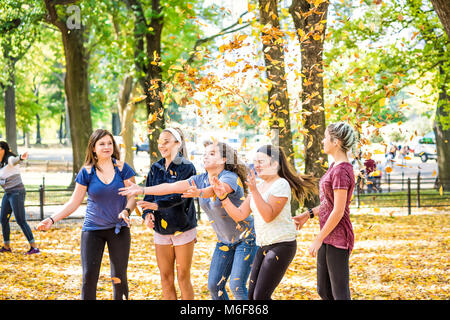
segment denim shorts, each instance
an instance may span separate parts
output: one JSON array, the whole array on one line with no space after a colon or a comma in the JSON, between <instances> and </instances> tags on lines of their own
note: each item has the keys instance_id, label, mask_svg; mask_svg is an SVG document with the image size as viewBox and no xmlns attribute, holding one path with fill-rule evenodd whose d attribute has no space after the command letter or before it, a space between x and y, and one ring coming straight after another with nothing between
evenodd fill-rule
<instances>
[{"instance_id":1,"label":"denim shorts","mask_svg":"<svg viewBox=\"0 0 450 320\"><path fill-rule=\"evenodd\" d=\"M159 234L159 233L155 231L154 234L154 243L158 245L169 245L178 246L186 244L191 242L196 239L197 233L197 228L193 228L189 230L184 232L177 232L173 234L165 235Z\"/></svg>"}]
</instances>

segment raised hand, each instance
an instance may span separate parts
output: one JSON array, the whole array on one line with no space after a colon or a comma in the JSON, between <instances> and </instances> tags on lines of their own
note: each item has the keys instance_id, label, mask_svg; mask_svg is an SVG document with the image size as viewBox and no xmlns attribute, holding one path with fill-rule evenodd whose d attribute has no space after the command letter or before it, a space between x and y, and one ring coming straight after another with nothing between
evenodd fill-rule
<instances>
[{"instance_id":1,"label":"raised hand","mask_svg":"<svg viewBox=\"0 0 450 320\"><path fill-rule=\"evenodd\" d=\"M255 174L253 170L250 170L250 172L247 176L247 181L245 181L251 193L252 192L255 190L257 190L256 183L256 178Z\"/></svg>"},{"instance_id":2,"label":"raised hand","mask_svg":"<svg viewBox=\"0 0 450 320\"><path fill-rule=\"evenodd\" d=\"M126 196L134 196L139 195L144 193L144 188L140 186L129 181L128 180L125 187L119 189L119 195Z\"/></svg>"},{"instance_id":3,"label":"raised hand","mask_svg":"<svg viewBox=\"0 0 450 320\"><path fill-rule=\"evenodd\" d=\"M201 190L197 188L197 187L194 181L192 181L192 185L182 194L182 198L192 198L199 197L201 193Z\"/></svg>"},{"instance_id":4,"label":"raised hand","mask_svg":"<svg viewBox=\"0 0 450 320\"><path fill-rule=\"evenodd\" d=\"M223 198L226 196L227 192L224 185L218 178L218 177L215 176L211 178L211 184L213 188L214 192L219 199Z\"/></svg>"}]
</instances>

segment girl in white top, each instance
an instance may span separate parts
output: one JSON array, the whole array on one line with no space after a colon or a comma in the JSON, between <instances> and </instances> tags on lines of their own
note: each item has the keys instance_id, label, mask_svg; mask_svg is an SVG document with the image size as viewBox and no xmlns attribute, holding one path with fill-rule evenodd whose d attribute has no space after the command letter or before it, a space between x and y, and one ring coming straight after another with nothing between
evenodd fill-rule
<instances>
[{"instance_id":1,"label":"girl in white top","mask_svg":"<svg viewBox=\"0 0 450 320\"><path fill-rule=\"evenodd\" d=\"M233 192L217 179L213 179L213 187L214 191L221 201L228 214L236 221L240 221L246 218L253 212L255 221L256 242L260 247L253 262L249 286L249 300L269 300L272 294L280 282L294 257L297 248L296 239L297 231L294 223L291 218L291 194L293 190L295 198L300 201L318 192L314 177L307 175L297 175L287 161L285 154L280 147L266 145L259 148L254 159L255 172L263 181L256 186L256 178L254 172L249 175L247 183L250 193L238 209L228 198L228 193Z\"/></svg>"}]
</instances>

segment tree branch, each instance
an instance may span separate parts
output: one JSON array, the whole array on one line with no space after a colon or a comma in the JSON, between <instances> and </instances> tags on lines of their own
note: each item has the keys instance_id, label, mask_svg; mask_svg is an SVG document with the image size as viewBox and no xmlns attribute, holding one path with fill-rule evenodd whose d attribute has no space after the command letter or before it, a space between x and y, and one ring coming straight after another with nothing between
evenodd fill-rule
<instances>
[{"instance_id":1,"label":"tree branch","mask_svg":"<svg viewBox=\"0 0 450 320\"><path fill-rule=\"evenodd\" d=\"M193 60L195 54L197 50L197 47L216 38L217 37L227 34L235 32L243 29L249 26L250 24L251 23L247 23L236 29L231 29L233 28L239 24L239 20L249 12L247 11L246 11L241 14L236 22L229 26L223 29L218 33L214 35L205 38L199 39L198 39L194 45L192 54L190 56L187 61L187 64L191 64Z\"/></svg>"}]
</instances>

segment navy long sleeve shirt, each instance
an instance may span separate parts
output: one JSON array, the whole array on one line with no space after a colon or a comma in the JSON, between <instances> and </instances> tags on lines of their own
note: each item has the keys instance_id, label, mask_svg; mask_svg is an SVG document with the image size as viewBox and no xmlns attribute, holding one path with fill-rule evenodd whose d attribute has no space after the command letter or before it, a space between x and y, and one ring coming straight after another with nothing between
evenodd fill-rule
<instances>
[{"instance_id":1,"label":"navy long sleeve shirt","mask_svg":"<svg viewBox=\"0 0 450 320\"><path fill-rule=\"evenodd\" d=\"M181 232L187 231L197 226L197 222L194 202L194 198L182 198L180 194L169 194L164 196L152 195L146 195L143 201L153 202L158 205L158 210L144 210L143 219L149 213L153 213L155 217L155 223L154 230L161 234L173 234L178 231ZM173 183L178 181L185 180L196 174L196 170L193 164L179 154L169 165L166 171L165 160L164 157L152 165L146 181L146 186L153 186L165 183ZM161 223L162 218L166 221L167 225L164 224L165 229Z\"/></svg>"}]
</instances>

